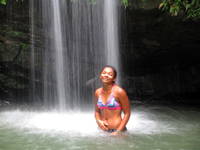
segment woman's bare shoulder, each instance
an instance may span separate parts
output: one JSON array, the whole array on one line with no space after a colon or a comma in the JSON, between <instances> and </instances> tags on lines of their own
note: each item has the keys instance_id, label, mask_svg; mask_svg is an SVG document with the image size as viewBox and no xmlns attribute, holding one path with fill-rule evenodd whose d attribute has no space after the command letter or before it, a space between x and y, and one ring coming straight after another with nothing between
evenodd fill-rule
<instances>
[{"instance_id":1,"label":"woman's bare shoulder","mask_svg":"<svg viewBox=\"0 0 200 150\"><path fill-rule=\"evenodd\" d=\"M116 92L120 92L118 93L122 92L126 92L123 88L118 85L115 85L114 88L115 93Z\"/></svg>"},{"instance_id":2,"label":"woman's bare shoulder","mask_svg":"<svg viewBox=\"0 0 200 150\"><path fill-rule=\"evenodd\" d=\"M115 85L114 90L113 92L117 95L122 95L126 94L126 91L121 87L117 85Z\"/></svg>"},{"instance_id":3,"label":"woman's bare shoulder","mask_svg":"<svg viewBox=\"0 0 200 150\"><path fill-rule=\"evenodd\" d=\"M95 95L96 96L98 96L100 93L102 89L103 88L98 88L97 90L96 88Z\"/></svg>"}]
</instances>

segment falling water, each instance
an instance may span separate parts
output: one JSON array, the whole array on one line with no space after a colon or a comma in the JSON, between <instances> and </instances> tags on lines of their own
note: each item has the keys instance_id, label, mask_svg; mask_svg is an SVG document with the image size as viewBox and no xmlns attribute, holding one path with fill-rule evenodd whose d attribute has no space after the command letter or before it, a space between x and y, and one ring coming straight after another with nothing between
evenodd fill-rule
<instances>
[{"instance_id":1,"label":"falling water","mask_svg":"<svg viewBox=\"0 0 200 150\"><path fill-rule=\"evenodd\" d=\"M119 72L118 40L117 15L117 0L104 0L106 1L99 0L92 2L88 0L78 0L74 1L58 0L36 0L30 2L32 10L31 13L33 30L32 31L33 37L38 37L31 40L36 45L31 49L34 49L32 57L35 68L33 67L32 71L35 75L33 80L40 81L40 84L32 84L34 89L34 100L37 96L42 101L46 107L55 108L62 111L64 110L79 109L91 107L92 101L92 95L95 89L99 86L98 77L100 69L107 64L115 66ZM37 76L36 74L36 70L40 70Z\"/></svg>"},{"instance_id":2,"label":"falling water","mask_svg":"<svg viewBox=\"0 0 200 150\"><path fill-rule=\"evenodd\" d=\"M66 96L65 95L65 91L64 80L65 82L64 73L64 65L63 50L64 46L63 48L62 30L61 21L60 8L60 4L58 0L52 0L53 10L53 30L54 40L55 58L56 76L57 94L59 95L57 95L59 103L59 108L63 109L61 110L65 109L66 105L65 100Z\"/></svg>"},{"instance_id":3,"label":"falling water","mask_svg":"<svg viewBox=\"0 0 200 150\"><path fill-rule=\"evenodd\" d=\"M119 63L120 65L119 53L118 28L118 1L116 0L105 0L104 3L104 19L105 39L104 37L105 43L105 48L107 55L107 59L106 57L107 63L108 64L113 66L118 70L116 71L120 72L120 68ZM119 76L118 78L118 83L119 81Z\"/></svg>"},{"instance_id":4,"label":"falling water","mask_svg":"<svg viewBox=\"0 0 200 150\"><path fill-rule=\"evenodd\" d=\"M30 94L31 92L30 96L31 95L30 99L32 100L34 99L35 91L35 81L34 83L35 79L35 65L34 67L35 62L35 58L34 51L35 47L33 46L35 46L34 42L35 42L33 34L32 33L31 40L31 63L32 61L31 66L31 89ZM34 26L35 28L34 23L35 25L34 20L34 4L33 0L30 0L30 10L31 18L30 16L31 27L31 31L29 32L34 33L35 33Z\"/></svg>"}]
</instances>

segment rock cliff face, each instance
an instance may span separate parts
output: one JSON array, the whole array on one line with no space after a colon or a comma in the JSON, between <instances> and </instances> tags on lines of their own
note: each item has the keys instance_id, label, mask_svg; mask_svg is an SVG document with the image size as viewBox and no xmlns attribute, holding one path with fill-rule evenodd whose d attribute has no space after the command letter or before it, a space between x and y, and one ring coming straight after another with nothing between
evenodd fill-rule
<instances>
[{"instance_id":1,"label":"rock cliff face","mask_svg":"<svg viewBox=\"0 0 200 150\"><path fill-rule=\"evenodd\" d=\"M1 5L0 8L0 98L1 102L0 105L7 104L11 104L7 101L17 101L16 97L21 96L28 95L29 83L30 52L30 47L29 20L29 16L28 1L22 3L20 0L19 2L13 1L8 1L8 4L5 6Z\"/></svg>"},{"instance_id":2,"label":"rock cliff face","mask_svg":"<svg viewBox=\"0 0 200 150\"><path fill-rule=\"evenodd\" d=\"M121 55L123 70L123 86L127 91L132 100L140 100L146 102L169 102L192 103L200 103L198 100L200 97L198 94L200 90L200 61L199 57L200 41L200 21L184 20L178 17L171 17L161 12L157 9L153 7L149 7L146 9L131 7L122 10L121 19L121 40L120 44L121 48ZM0 7L0 90L1 100L6 101L10 98L20 97L20 101L27 101L27 97L22 100L22 96L28 96L28 92L30 87L30 28L29 7L28 2L20 2L10 1L9 5Z\"/></svg>"},{"instance_id":3,"label":"rock cliff face","mask_svg":"<svg viewBox=\"0 0 200 150\"><path fill-rule=\"evenodd\" d=\"M200 21L184 20L183 18L175 17L171 17L163 13L156 9L151 9L147 10L141 9L127 9L123 11L122 18L122 36L122 49L121 53L124 64L123 64L127 77L126 86L128 81L131 95L137 99L143 99L153 101L157 99L181 102L198 102L200 85L199 70L200 64L199 53L200 45Z\"/></svg>"}]
</instances>

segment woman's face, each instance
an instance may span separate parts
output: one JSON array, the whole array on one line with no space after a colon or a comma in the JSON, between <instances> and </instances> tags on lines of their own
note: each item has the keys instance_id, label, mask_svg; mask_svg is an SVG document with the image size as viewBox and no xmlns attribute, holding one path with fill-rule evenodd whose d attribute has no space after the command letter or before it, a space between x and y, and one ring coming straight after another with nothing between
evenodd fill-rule
<instances>
[{"instance_id":1,"label":"woman's face","mask_svg":"<svg viewBox=\"0 0 200 150\"><path fill-rule=\"evenodd\" d=\"M113 69L109 67L105 67L102 71L100 75L100 78L103 83L113 83L114 80L115 82L115 75Z\"/></svg>"}]
</instances>

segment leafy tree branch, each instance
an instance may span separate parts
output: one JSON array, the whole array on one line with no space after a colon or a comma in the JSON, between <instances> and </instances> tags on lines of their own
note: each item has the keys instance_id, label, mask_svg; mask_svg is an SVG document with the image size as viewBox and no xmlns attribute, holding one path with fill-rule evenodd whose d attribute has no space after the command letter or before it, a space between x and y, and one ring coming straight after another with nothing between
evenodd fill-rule
<instances>
[{"instance_id":1,"label":"leafy tree branch","mask_svg":"<svg viewBox=\"0 0 200 150\"><path fill-rule=\"evenodd\" d=\"M176 16L181 15L185 16L186 18L199 19L200 19L200 0L164 0L160 3L159 8L160 9L163 11L169 12L172 16Z\"/></svg>"}]
</instances>

